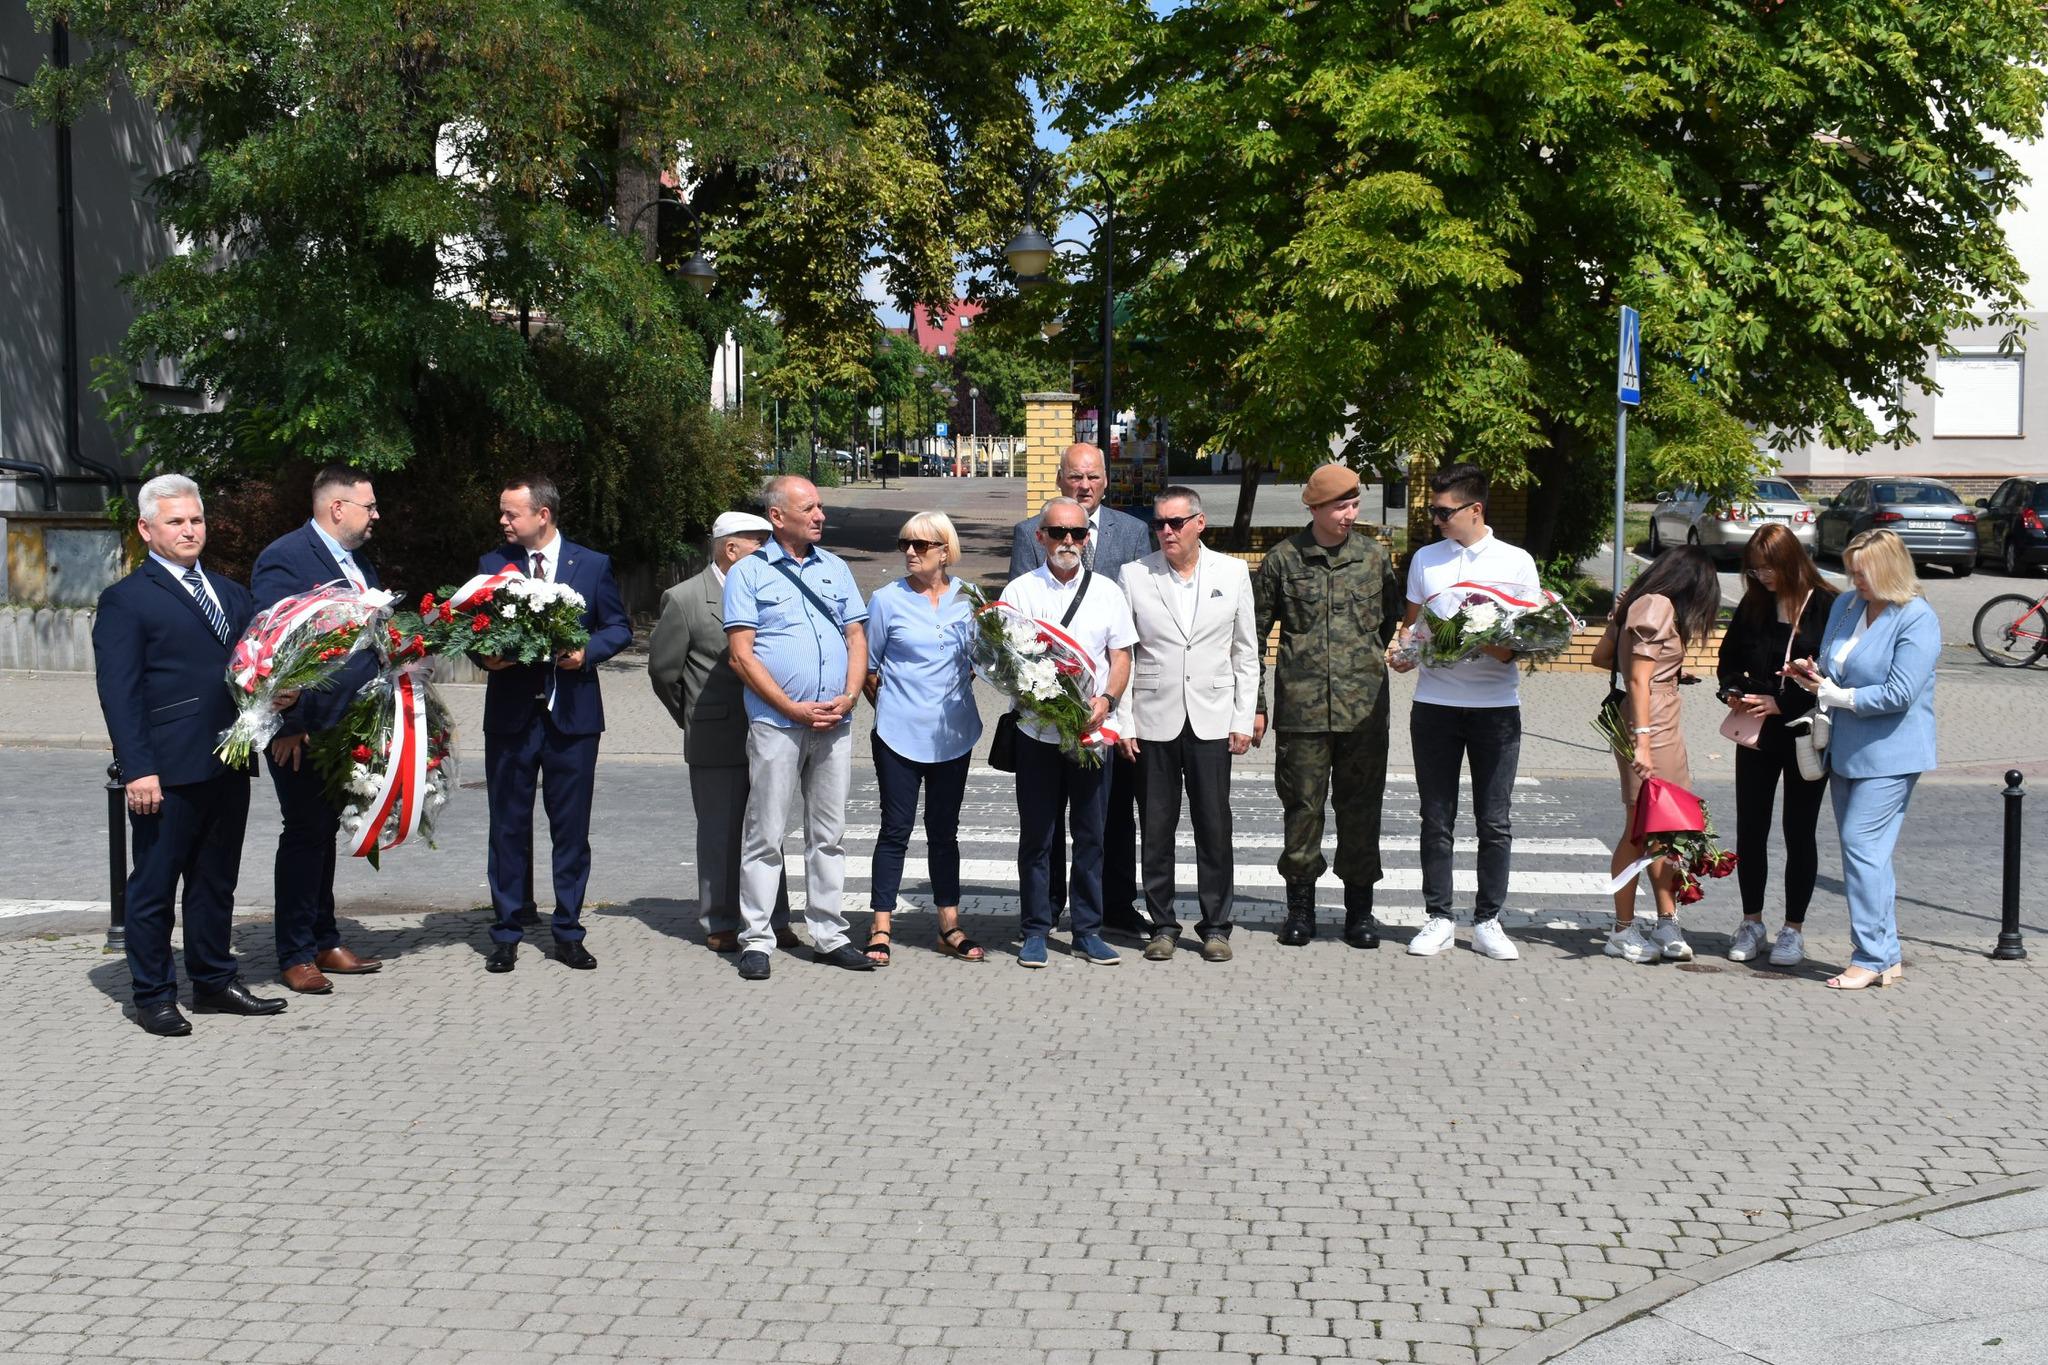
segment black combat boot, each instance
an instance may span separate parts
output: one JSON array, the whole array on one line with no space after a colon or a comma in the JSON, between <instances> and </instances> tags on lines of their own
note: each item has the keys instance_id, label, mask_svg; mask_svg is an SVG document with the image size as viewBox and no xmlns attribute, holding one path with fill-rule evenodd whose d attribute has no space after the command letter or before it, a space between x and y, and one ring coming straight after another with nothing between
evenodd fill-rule
<instances>
[{"instance_id":1,"label":"black combat boot","mask_svg":"<svg viewBox=\"0 0 2048 1365\"><path fill-rule=\"evenodd\" d=\"M1278 936L1278 943L1283 946L1304 946L1314 938L1316 930L1314 912L1315 883L1311 882L1289 882L1286 889L1287 910L1285 920Z\"/></svg>"},{"instance_id":2,"label":"black combat boot","mask_svg":"<svg viewBox=\"0 0 2048 1365\"><path fill-rule=\"evenodd\" d=\"M1354 948L1372 949L1378 947L1380 940L1373 914L1373 889L1371 885L1347 885L1345 889L1346 920L1343 935L1344 941Z\"/></svg>"}]
</instances>

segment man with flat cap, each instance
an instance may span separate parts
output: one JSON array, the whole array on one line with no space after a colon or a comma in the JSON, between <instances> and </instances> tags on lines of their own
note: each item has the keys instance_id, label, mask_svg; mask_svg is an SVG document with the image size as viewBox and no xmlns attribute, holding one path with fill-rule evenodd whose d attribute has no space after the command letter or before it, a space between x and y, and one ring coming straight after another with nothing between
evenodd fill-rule
<instances>
[{"instance_id":1,"label":"man with flat cap","mask_svg":"<svg viewBox=\"0 0 2048 1365\"><path fill-rule=\"evenodd\" d=\"M1252 583L1257 636L1262 648L1277 619L1280 633L1271 709L1262 688L1254 725L1258 736L1270 725L1277 737L1276 784L1284 815L1283 849L1278 865L1286 885L1286 915L1278 943L1300 947L1315 937L1315 885L1328 866L1322 851L1325 801L1333 800L1337 824L1336 872L1344 885L1346 943L1362 949L1378 946L1373 911L1374 886L1383 874L1378 837L1390 738L1385 651L1397 625L1403 600L1387 554L1372 536L1352 533L1359 509L1360 481L1354 469L1331 463L1315 470L1302 491L1311 523L1267 553Z\"/></svg>"},{"instance_id":2,"label":"man with flat cap","mask_svg":"<svg viewBox=\"0 0 2048 1365\"><path fill-rule=\"evenodd\" d=\"M738 952L741 923L739 889L743 820L749 789L744 688L731 666L722 608L725 579L734 563L764 546L773 530L766 518L746 512L723 512L711 529L711 562L701 573L667 590L649 648L649 676L655 692L683 732L695 816L698 905L707 946L720 953ZM772 923L779 946L792 949L799 942L789 928L786 880L778 892Z\"/></svg>"}]
</instances>

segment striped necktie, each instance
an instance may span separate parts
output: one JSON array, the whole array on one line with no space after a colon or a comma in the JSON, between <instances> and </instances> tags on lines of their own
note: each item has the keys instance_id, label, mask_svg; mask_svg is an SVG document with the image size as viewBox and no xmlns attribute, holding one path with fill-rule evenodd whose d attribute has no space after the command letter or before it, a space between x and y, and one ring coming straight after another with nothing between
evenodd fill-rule
<instances>
[{"instance_id":1,"label":"striped necktie","mask_svg":"<svg viewBox=\"0 0 2048 1365\"><path fill-rule=\"evenodd\" d=\"M230 637L228 622L224 613L207 591L202 577L196 565L183 571L182 579L219 640L226 644Z\"/></svg>"}]
</instances>

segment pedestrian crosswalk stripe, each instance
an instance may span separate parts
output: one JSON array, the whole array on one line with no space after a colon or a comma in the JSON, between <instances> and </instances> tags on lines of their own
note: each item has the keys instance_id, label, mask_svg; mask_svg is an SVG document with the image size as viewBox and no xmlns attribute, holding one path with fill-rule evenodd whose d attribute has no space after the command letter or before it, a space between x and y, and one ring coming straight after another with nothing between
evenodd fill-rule
<instances>
[{"instance_id":1,"label":"pedestrian crosswalk stripe","mask_svg":"<svg viewBox=\"0 0 2048 1365\"><path fill-rule=\"evenodd\" d=\"M1596 839L1540 837L1516 837L1512 850L1517 857L1563 856L1609 858L1610 846ZM1018 835L1015 825L1004 827L961 827L957 835L962 844L988 843L1013 845ZM1238 830L1231 840L1236 849L1279 849L1284 841L1278 830L1263 833ZM1420 839L1413 836L1383 836L1378 843L1383 852L1420 852ZM872 842L879 837L879 826L871 824L847 825L843 835L844 842ZM1477 853L1476 838L1455 839L1455 852L1465 854ZM913 836L914 845L922 842L921 827ZM1190 837L1184 822L1181 832L1183 844Z\"/></svg>"},{"instance_id":2,"label":"pedestrian crosswalk stripe","mask_svg":"<svg viewBox=\"0 0 2048 1365\"><path fill-rule=\"evenodd\" d=\"M1511 877L1511 892L1519 898L1599 895L1604 901L1609 874L1602 872L1517 871ZM962 882L1013 888L1017 882L1017 863L1012 859L962 859L960 870ZM1267 865L1237 866L1232 883L1240 891L1250 888L1281 890L1286 884L1277 868ZM1419 892L1422 888L1420 868L1388 868L1377 889L1395 892ZM928 878L928 861L906 858L902 877L905 887L920 887ZM1194 864L1178 864L1175 868L1175 885L1191 893L1196 885L1197 870ZM856 856L849 858L846 873L847 884L868 882L866 859ZM1454 888L1462 892L1477 890L1476 871L1455 870L1453 874ZM1317 884L1322 888L1341 891L1343 883L1333 872L1326 872ZM786 866L793 875L801 872L802 858L793 850L786 855Z\"/></svg>"}]
</instances>

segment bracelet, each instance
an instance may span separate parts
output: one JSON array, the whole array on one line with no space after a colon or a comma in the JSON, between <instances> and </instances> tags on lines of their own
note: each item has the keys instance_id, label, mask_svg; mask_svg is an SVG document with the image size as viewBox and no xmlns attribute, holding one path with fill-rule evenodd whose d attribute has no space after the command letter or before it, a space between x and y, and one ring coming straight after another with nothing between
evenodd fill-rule
<instances>
[{"instance_id":1,"label":"bracelet","mask_svg":"<svg viewBox=\"0 0 2048 1365\"><path fill-rule=\"evenodd\" d=\"M1632 734L1646 734L1653 733L1654 727L1644 726L1646 727L1636 727L1632 729Z\"/></svg>"}]
</instances>

